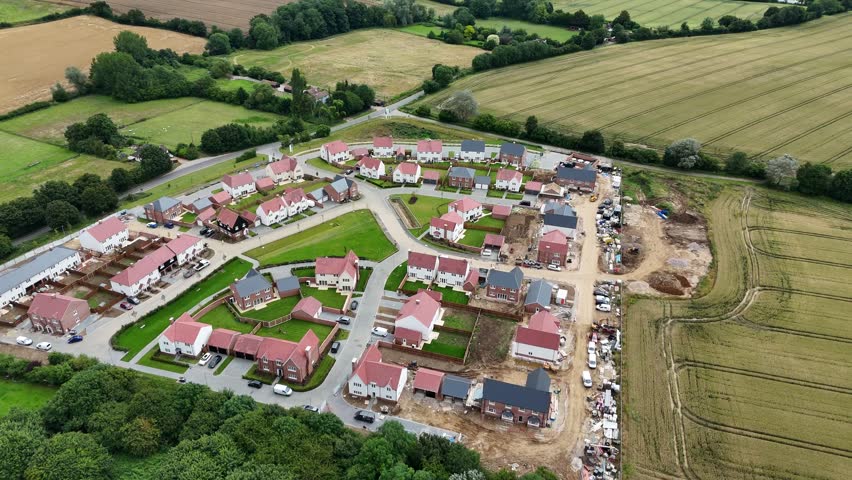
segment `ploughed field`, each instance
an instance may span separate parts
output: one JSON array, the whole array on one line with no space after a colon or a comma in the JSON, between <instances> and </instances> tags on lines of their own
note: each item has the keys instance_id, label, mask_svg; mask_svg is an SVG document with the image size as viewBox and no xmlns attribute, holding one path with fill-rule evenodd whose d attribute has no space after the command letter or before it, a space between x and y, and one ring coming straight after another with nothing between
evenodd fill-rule
<instances>
[{"instance_id":1,"label":"ploughed field","mask_svg":"<svg viewBox=\"0 0 852 480\"><path fill-rule=\"evenodd\" d=\"M852 44L852 13L820 19L797 27L727 35L630 43L479 73L453 83L450 88L423 100L434 107L456 91L471 90L482 111L522 122L530 115L536 115L542 124L571 132L598 129L611 138L662 147L680 138L693 137L704 143L704 149L724 155L738 149L760 158L772 158L788 152L803 161L830 164L835 170L852 166L852 63L848 59Z\"/></svg>"},{"instance_id":2,"label":"ploughed field","mask_svg":"<svg viewBox=\"0 0 852 480\"><path fill-rule=\"evenodd\" d=\"M640 299L626 306L625 356L625 460L641 478L673 476L696 478L847 478L852 464L852 345L852 327L848 315L852 302L852 206L773 191L728 188L707 207L717 268L714 285L703 297L692 300Z\"/></svg>"}]
</instances>

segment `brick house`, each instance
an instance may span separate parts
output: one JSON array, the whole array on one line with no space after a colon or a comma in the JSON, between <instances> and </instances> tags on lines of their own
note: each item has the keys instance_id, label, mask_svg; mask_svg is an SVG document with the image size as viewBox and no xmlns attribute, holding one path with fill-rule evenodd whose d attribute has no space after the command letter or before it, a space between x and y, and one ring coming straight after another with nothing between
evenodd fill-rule
<instances>
[{"instance_id":1,"label":"brick house","mask_svg":"<svg viewBox=\"0 0 852 480\"><path fill-rule=\"evenodd\" d=\"M302 168L298 163L296 159L288 156L284 156L279 160L268 164L265 168L266 173L271 179L277 183L284 183L292 181L298 181L302 180L304 174Z\"/></svg>"},{"instance_id":2,"label":"brick house","mask_svg":"<svg viewBox=\"0 0 852 480\"><path fill-rule=\"evenodd\" d=\"M553 285L543 280L539 279L531 282L527 291L524 302L525 311L533 313L548 309L551 305L553 290Z\"/></svg>"},{"instance_id":3,"label":"brick house","mask_svg":"<svg viewBox=\"0 0 852 480\"><path fill-rule=\"evenodd\" d=\"M319 318L323 308L321 302L312 296L308 296L303 298L296 304L291 312L292 319L293 318L304 320L309 320Z\"/></svg>"},{"instance_id":4,"label":"brick house","mask_svg":"<svg viewBox=\"0 0 852 480\"><path fill-rule=\"evenodd\" d=\"M421 291L415 295L409 298L400 310L395 320L394 337L395 343L417 348L423 343L438 337L437 333L433 331L435 325L440 324L444 311L441 307L441 303L425 291Z\"/></svg>"},{"instance_id":5,"label":"brick house","mask_svg":"<svg viewBox=\"0 0 852 480\"><path fill-rule=\"evenodd\" d=\"M488 273L486 280L486 295L492 299L513 303L517 303L520 299L520 295L523 284L523 271L518 267L516 267L508 272L501 271L496 269L491 269Z\"/></svg>"},{"instance_id":6,"label":"brick house","mask_svg":"<svg viewBox=\"0 0 852 480\"><path fill-rule=\"evenodd\" d=\"M526 153L526 147L517 143L509 142L505 142L500 146L499 158L498 156L500 162L519 166L523 166Z\"/></svg>"},{"instance_id":7,"label":"brick house","mask_svg":"<svg viewBox=\"0 0 852 480\"><path fill-rule=\"evenodd\" d=\"M210 202L216 207L222 207L227 205L233 202L233 198L224 190L214 194L209 197Z\"/></svg>"},{"instance_id":8,"label":"brick house","mask_svg":"<svg viewBox=\"0 0 852 480\"><path fill-rule=\"evenodd\" d=\"M448 206L448 211L457 213L463 218L465 222L469 222L475 220L483 215L483 207L481 203L468 197L464 197L450 203Z\"/></svg>"},{"instance_id":9,"label":"brick house","mask_svg":"<svg viewBox=\"0 0 852 480\"><path fill-rule=\"evenodd\" d=\"M481 416L499 419L517 424L525 424L532 427L547 427L551 409L550 378L543 369L539 368L528 374L526 385L516 385L488 378L484 380L481 403Z\"/></svg>"},{"instance_id":10,"label":"brick house","mask_svg":"<svg viewBox=\"0 0 852 480\"><path fill-rule=\"evenodd\" d=\"M469 189L473 189L476 174L474 169L463 167L450 167L447 177L447 182L450 187Z\"/></svg>"},{"instance_id":11,"label":"brick house","mask_svg":"<svg viewBox=\"0 0 852 480\"><path fill-rule=\"evenodd\" d=\"M460 153L460 158L462 161L475 162L481 162L485 161L485 152L486 150L484 141L474 140L464 140L461 142Z\"/></svg>"},{"instance_id":12,"label":"brick house","mask_svg":"<svg viewBox=\"0 0 852 480\"><path fill-rule=\"evenodd\" d=\"M398 183L417 184L420 178L422 170L419 164L411 162L404 162L399 164L398 164L392 173L392 179L394 183Z\"/></svg>"},{"instance_id":13,"label":"brick house","mask_svg":"<svg viewBox=\"0 0 852 480\"><path fill-rule=\"evenodd\" d=\"M574 216L569 216L552 213L546 213L543 218L542 234L546 234L555 231L560 231L568 238L572 240L576 238L578 223L578 217Z\"/></svg>"},{"instance_id":14,"label":"brick house","mask_svg":"<svg viewBox=\"0 0 852 480\"><path fill-rule=\"evenodd\" d=\"M438 218L434 217L430 220L430 225L429 232L432 237L438 239L444 239L451 242L456 242L460 238L464 231L464 219L458 214L454 212L449 212Z\"/></svg>"},{"instance_id":15,"label":"brick house","mask_svg":"<svg viewBox=\"0 0 852 480\"><path fill-rule=\"evenodd\" d=\"M540 237L538 244L538 249L537 260L545 265L550 264L562 266L566 263L569 249L567 236L560 230L554 229Z\"/></svg>"},{"instance_id":16,"label":"brick house","mask_svg":"<svg viewBox=\"0 0 852 480\"><path fill-rule=\"evenodd\" d=\"M338 291L354 291L359 275L359 259L355 253L350 250L344 258L327 257L317 258L315 268L315 278L317 286L321 289L334 288Z\"/></svg>"},{"instance_id":17,"label":"brick house","mask_svg":"<svg viewBox=\"0 0 852 480\"><path fill-rule=\"evenodd\" d=\"M115 216L110 216L84 231L79 237L81 247L85 249L103 254L109 253L121 247L129 239L129 231L127 226Z\"/></svg>"},{"instance_id":18,"label":"brick house","mask_svg":"<svg viewBox=\"0 0 852 480\"><path fill-rule=\"evenodd\" d=\"M161 197L153 202L145 205L144 209L146 218L150 221L161 223L168 223L177 218L182 214L183 208L181 202L171 197Z\"/></svg>"},{"instance_id":19,"label":"brick house","mask_svg":"<svg viewBox=\"0 0 852 480\"><path fill-rule=\"evenodd\" d=\"M583 169L563 167L557 167L556 174L554 181L558 184L569 189L575 189L590 192L595 190L597 172L593 169Z\"/></svg>"},{"instance_id":20,"label":"brick house","mask_svg":"<svg viewBox=\"0 0 852 480\"><path fill-rule=\"evenodd\" d=\"M529 360L548 362L557 362L560 358L559 350L561 338L558 318L547 311L541 310L531 317L527 326L517 326L516 334L512 344L512 352L514 356Z\"/></svg>"},{"instance_id":21,"label":"brick house","mask_svg":"<svg viewBox=\"0 0 852 480\"><path fill-rule=\"evenodd\" d=\"M359 193L357 183L345 177L338 175L331 184L325 186L323 189L327 196L333 201L337 203L342 203L358 197Z\"/></svg>"},{"instance_id":22,"label":"brick house","mask_svg":"<svg viewBox=\"0 0 852 480\"><path fill-rule=\"evenodd\" d=\"M258 370L282 379L283 381L304 384L311 374L319 358L319 339L312 330L308 330L298 343L280 339L267 337L262 340L258 348L256 355Z\"/></svg>"},{"instance_id":23,"label":"brick house","mask_svg":"<svg viewBox=\"0 0 852 480\"><path fill-rule=\"evenodd\" d=\"M517 170L505 169L500 168L498 171L496 178L495 188L499 190L508 190L514 192L519 192L523 182L523 174Z\"/></svg>"},{"instance_id":24,"label":"brick house","mask_svg":"<svg viewBox=\"0 0 852 480\"><path fill-rule=\"evenodd\" d=\"M238 198L256 193L257 191L255 180L249 172L242 172L241 173L224 175L221 181L221 188L233 198Z\"/></svg>"},{"instance_id":25,"label":"brick house","mask_svg":"<svg viewBox=\"0 0 852 480\"><path fill-rule=\"evenodd\" d=\"M379 157L394 157L394 143L392 137L382 136L384 137L374 137L372 147L373 145L373 155Z\"/></svg>"},{"instance_id":26,"label":"brick house","mask_svg":"<svg viewBox=\"0 0 852 480\"><path fill-rule=\"evenodd\" d=\"M244 214L240 214L228 208L223 208L218 213L214 221L221 233L233 240L237 240L245 237L248 233L248 229L254 225Z\"/></svg>"},{"instance_id":27,"label":"brick house","mask_svg":"<svg viewBox=\"0 0 852 480\"><path fill-rule=\"evenodd\" d=\"M251 269L244 278L231 284L230 289L233 297L233 303L239 310L243 311L254 308L275 299L272 283L266 277L255 270Z\"/></svg>"},{"instance_id":28,"label":"brick house","mask_svg":"<svg viewBox=\"0 0 852 480\"><path fill-rule=\"evenodd\" d=\"M367 178L378 179L386 174L386 167L382 160L368 156L365 156L359 160L357 165L359 170L359 174Z\"/></svg>"},{"instance_id":29,"label":"brick house","mask_svg":"<svg viewBox=\"0 0 852 480\"><path fill-rule=\"evenodd\" d=\"M232 355L234 347L238 338L240 337L240 332L222 328L217 328L212 330L212 332L207 342L207 351L211 353L215 353L227 355Z\"/></svg>"},{"instance_id":30,"label":"brick house","mask_svg":"<svg viewBox=\"0 0 852 480\"><path fill-rule=\"evenodd\" d=\"M398 401L406 383L408 370L404 367L382 362L382 356L378 344L374 343L367 348L358 360L353 359L352 368L352 374L349 379L348 384L349 394L358 397L370 397L392 402Z\"/></svg>"},{"instance_id":31,"label":"brick house","mask_svg":"<svg viewBox=\"0 0 852 480\"><path fill-rule=\"evenodd\" d=\"M416 157L418 162L425 162L432 163L441 161L442 157L443 146L441 140L421 140L417 142L416 151Z\"/></svg>"},{"instance_id":32,"label":"brick house","mask_svg":"<svg viewBox=\"0 0 852 480\"><path fill-rule=\"evenodd\" d=\"M212 326L208 324L195 321L191 315L184 313L163 331L158 340L159 350L164 353L197 357L202 353L212 332Z\"/></svg>"},{"instance_id":33,"label":"brick house","mask_svg":"<svg viewBox=\"0 0 852 480\"><path fill-rule=\"evenodd\" d=\"M422 281L427 284L432 282L435 278L436 269L438 261L438 257L434 255L410 251L408 254L407 273L408 280L418 281Z\"/></svg>"},{"instance_id":34,"label":"brick house","mask_svg":"<svg viewBox=\"0 0 852 480\"><path fill-rule=\"evenodd\" d=\"M39 293L34 296L27 313L34 329L41 332L63 335L74 329L91 314L87 300L53 293Z\"/></svg>"},{"instance_id":35,"label":"brick house","mask_svg":"<svg viewBox=\"0 0 852 480\"><path fill-rule=\"evenodd\" d=\"M444 287L450 287L455 290L463 291L466 282L472 273L476 273L476 270L471 268L467 260L442 256L438 260L438 265L436 271L436 276L435 280L438 285Z\"/></svg>"},{"instance_id":36,"label":"brick house","mask_svg":"<svg viewBox=\"0 0 852 480\"><path fill-rule=\"evenodd\" d=\"M351 159L348 144L338 140L321 145L320 153L320 157L328 163L337 164L343 163Z\"/></svg>"}]
</instances>

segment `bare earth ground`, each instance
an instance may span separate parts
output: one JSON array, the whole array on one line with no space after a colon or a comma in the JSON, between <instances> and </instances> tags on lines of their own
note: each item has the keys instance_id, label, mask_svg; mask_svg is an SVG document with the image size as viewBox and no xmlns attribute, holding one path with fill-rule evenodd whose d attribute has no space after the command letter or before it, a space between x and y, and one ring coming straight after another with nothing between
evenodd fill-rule
<instances>
[{"instance_id":1,"label":"bare earth ground","mask_svg":"<svg viewBox=\"0 0 852 480\"><path fill-rule=\"evenodd\" d=\"M121 30L130 30L145 36L150 47L154 49L170 48L179 53L186 52L201 53L205 43L204 39L164 30L120 25L97 17L80 16L47 23L0 30L0 47L7 67L0 74L0 112L7 111L35 101L50 98L50 87L58 81L63 80L65 67L76 66L87 71L93 58L99 53L113 50L113 39Z\"/></svg>"}]
</instances>

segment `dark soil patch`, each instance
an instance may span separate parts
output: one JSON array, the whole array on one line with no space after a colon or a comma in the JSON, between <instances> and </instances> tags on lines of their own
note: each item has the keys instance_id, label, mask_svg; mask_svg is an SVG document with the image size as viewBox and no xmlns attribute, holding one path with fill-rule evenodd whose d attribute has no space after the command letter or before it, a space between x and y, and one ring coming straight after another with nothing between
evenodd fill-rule
<instances>
[{"instance_id":1,"label":"dark soil patch","mask_svg":"<svg viewBox=\"0 0 852 480\"><path fill-rule=\"evenodd\" d=\"M684 295L684 291L685 285L678 279L676 275L668 272L658 271L651 274L648 279L648 284L654 289L663 293L680 296Z\"/></svg>"},{"instance_id":2,"label":"dark soil patch","mask_svg":"<svg viewBox=\"0 0 852 480\"><path fill-rule=\"evenodd\" d=\"M491 366L505 360L509 352L511 340L516 326L514 322L487 316L481 316L474 330L468 357L468 365L473 366L478 364Z\"/></svg>"}]
</instances>

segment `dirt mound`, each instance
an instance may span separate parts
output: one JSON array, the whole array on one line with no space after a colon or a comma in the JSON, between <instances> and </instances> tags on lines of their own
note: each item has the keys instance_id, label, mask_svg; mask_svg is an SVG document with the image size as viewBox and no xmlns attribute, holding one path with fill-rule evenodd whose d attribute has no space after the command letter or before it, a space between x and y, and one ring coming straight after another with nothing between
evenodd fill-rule
<instances>
[{"instance_id":1,"label":"dirt mound","mask_svg":"<svg viewBox=\"0 0 852 480\"><path fill-rule=\"evenodd\" d=\"M680 296L684 295L684 290L689 284L685 277L668 272L662 271L656 271L649 275L647 282L651 288L663 293ZM686 282L687 285L682 284Z\"/></svg>"},{"instance_id":2,"label":"dirt mound","mask_svg":"<svg viewBox=\"0 0 852 480\"><path fill-rule=\"evenodd\" d=\"M696 214L692 212L688 212L675 213L669 216L669 220L673 222L690 225L695 224L702 223L701 217Z\"/></svg>"},{"instance_id":3,"label":"dirt mound","mask_svg":"<svg viewBox=\"0 0 852 480\"><path fill-rule=\"evenodd\" d=\"M680 285L684 288L690 288L691 284L689 280L684 276L679 274L673 274L675 278L679 281Z\"/></svg>"}]
</instances>

